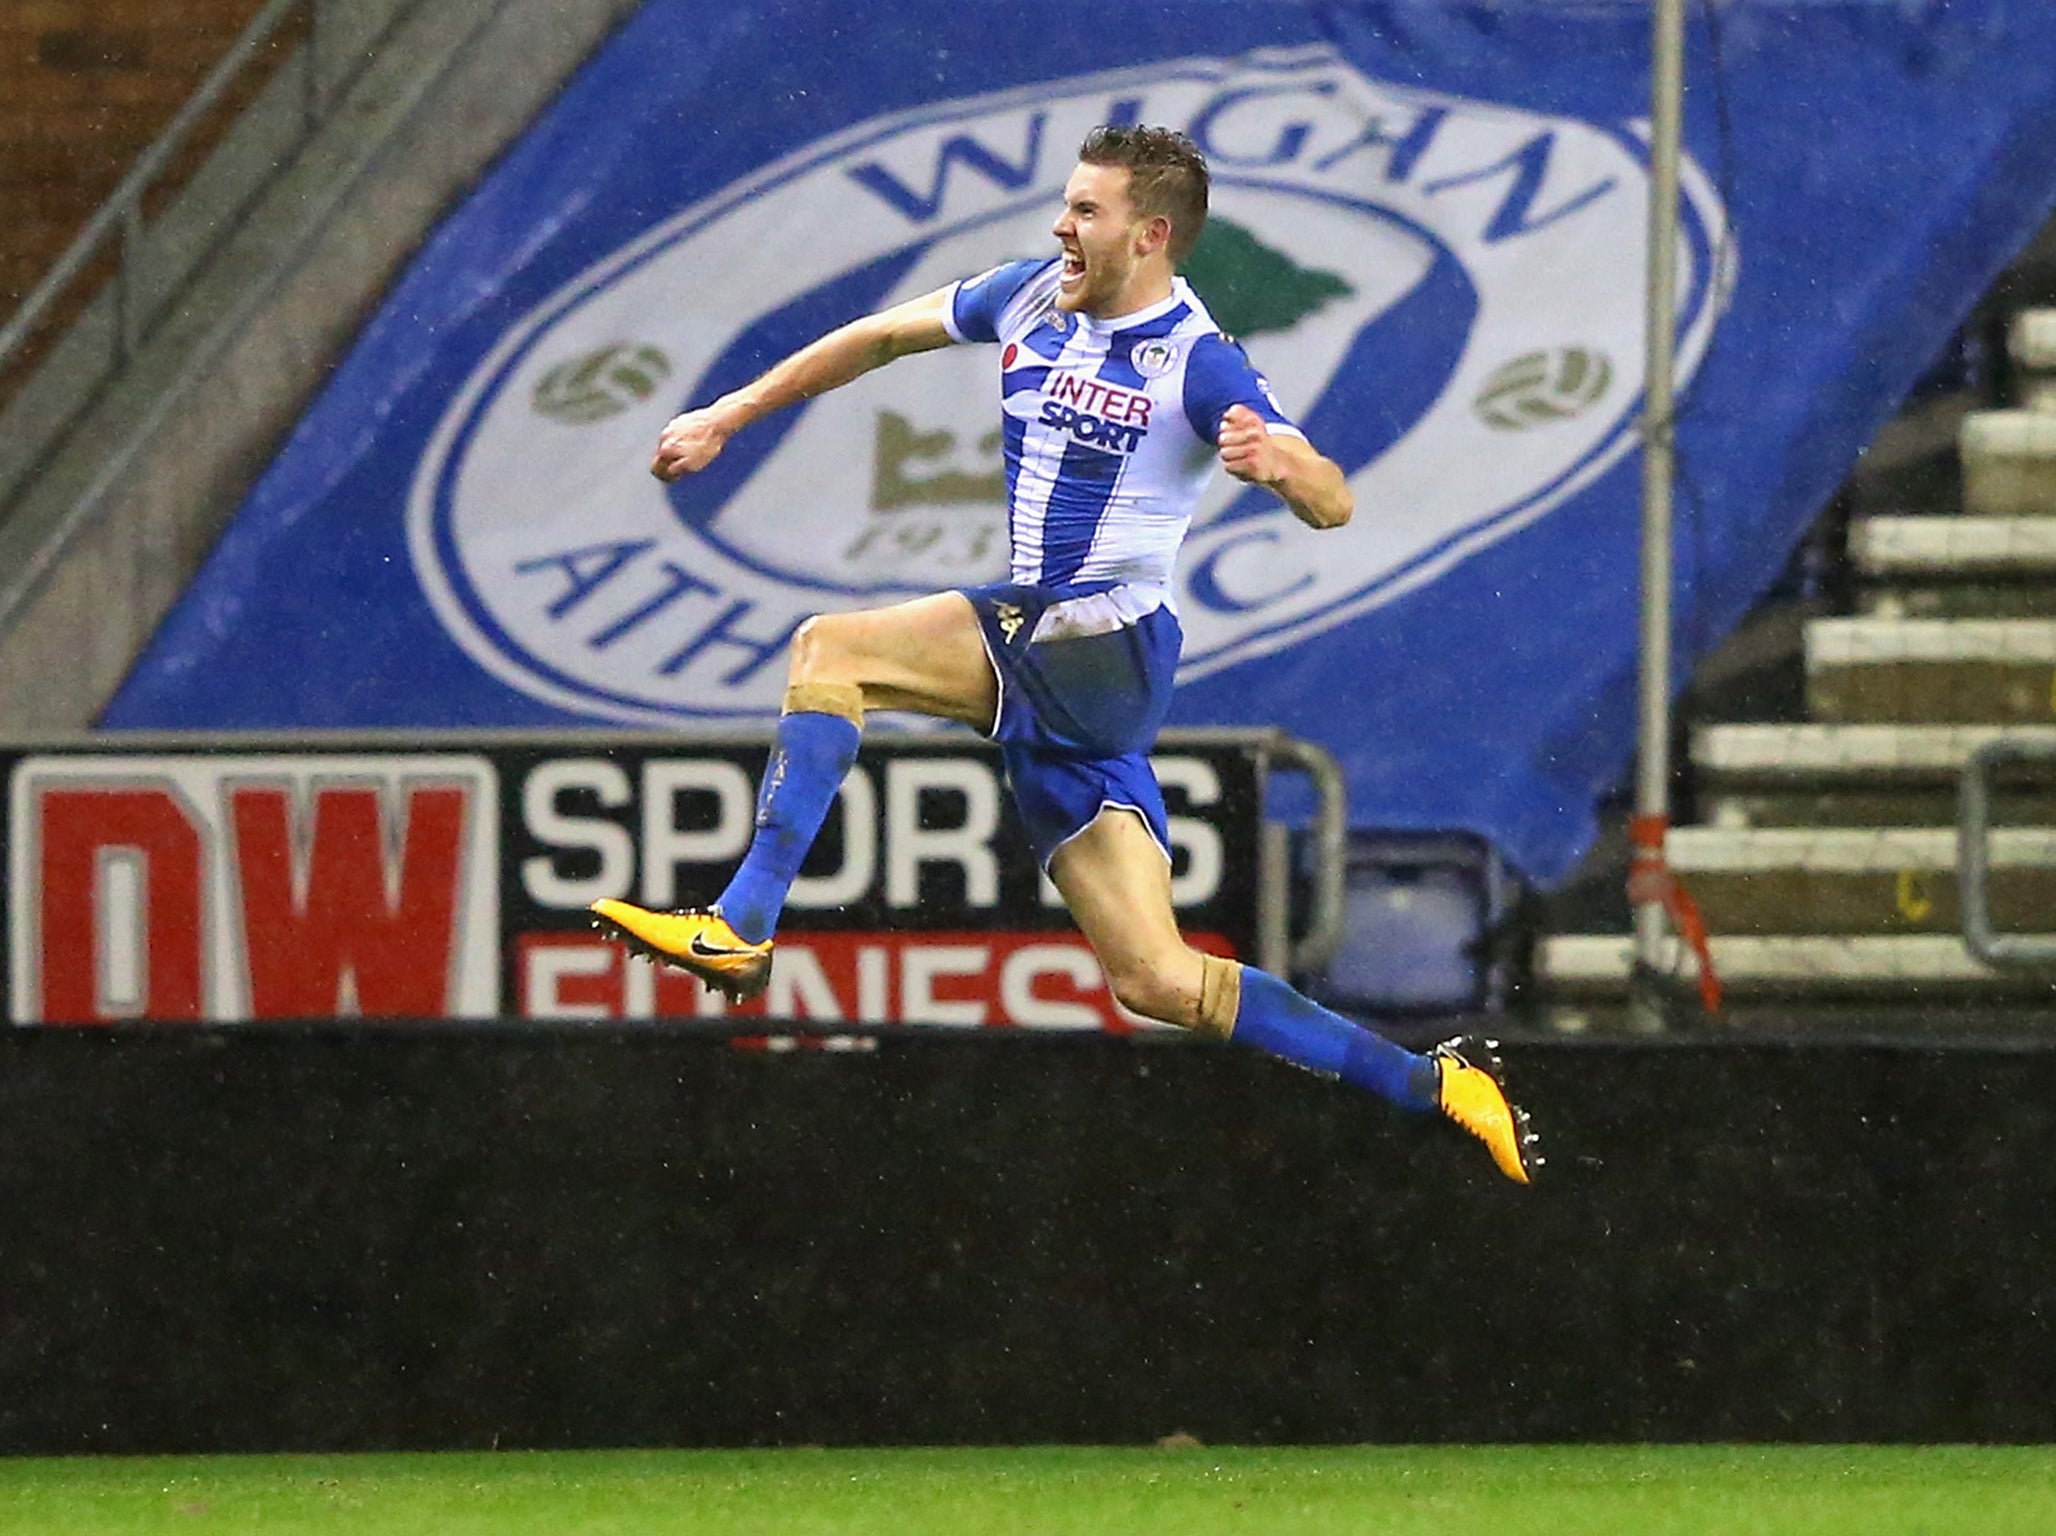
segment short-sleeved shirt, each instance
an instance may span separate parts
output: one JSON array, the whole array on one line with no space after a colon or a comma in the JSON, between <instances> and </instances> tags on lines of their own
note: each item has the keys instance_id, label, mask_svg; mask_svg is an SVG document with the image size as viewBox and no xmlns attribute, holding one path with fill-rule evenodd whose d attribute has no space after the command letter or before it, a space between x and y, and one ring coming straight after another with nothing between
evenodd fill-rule
<instances>
[{"instance_id":1,"label":"short-sleeved shirt","mask_svg":"<svg viewBox=\"0 0 2056 1536\"><path fill-rule=\"evenodd\" d=\"M1011 555L1009 582L967 589L999 684L999 711L992 728L1024 827L1042 865L1110 805L1136 812L1169 858L1166 812L1147 754L1169 706L1182 635L1170 593L1177 551L1216 463L1219 424L1231 405L1244 403L1274 430L1300 435L1238 344L1224 337L1201 301L1181 278L1162 302L1111 321L1067 313L1056 307L1060 262L1012 262L960 283L953 291L945 322L954 340L998 344Z\"/></svg>"},{"instance_id":2,"label":"short-sleeved shirt","mask_svg":"<svg viewBox=\"0 0 2056 1536\"><path fill-rule=\"evenodd\" d=\"M1169 605L1174 559L1214 465L1220 421L1231 404L1245 404L1276 430L1300 435L1240 346L1223 335L1202 302L1181 277L1168 299L1110 321L1062 311L1056 305L1061 263L1054 260L1011 262L956 285L945 322L957 341L999 343L1004 457L1008 491L1012 582L1047 587L1111 584L1133 586L1149 606Z\"/></svg>"}]
</instances>

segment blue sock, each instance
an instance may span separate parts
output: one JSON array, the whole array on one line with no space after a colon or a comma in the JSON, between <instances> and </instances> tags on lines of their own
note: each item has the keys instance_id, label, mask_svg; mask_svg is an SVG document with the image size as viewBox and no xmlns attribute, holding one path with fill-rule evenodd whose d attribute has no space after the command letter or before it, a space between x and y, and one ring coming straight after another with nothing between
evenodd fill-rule
<instances>
[{"instance_id":1,"label":"blue sock","mask_svg":"<svg viewBox=\"0 0 2056 1536\"><path fill-rule=\"evenodd\" d=\"M1274 976L1250 967L1242 968L1240 1003L1230 1038L1310 1070L1336 1076L1406 1109L1433 1110L1438 1106L1439 1069L1431 1057L1415 1054L1315 1003Z\"/></svg>"},{"instance_id":2,"label":"blue sock","mask_svg":"<svg viewBox=\"0 0 2056 1536\"><path fill-rule=\"evenodd\" d=\"M742 939L754 944L769 939L774 931L789 890L843 780L856 758L861 729L843 716L808 711L782 715L760 793L754 837L742 863L718 901L722 916Z\"/></svg>"}]
</instances>

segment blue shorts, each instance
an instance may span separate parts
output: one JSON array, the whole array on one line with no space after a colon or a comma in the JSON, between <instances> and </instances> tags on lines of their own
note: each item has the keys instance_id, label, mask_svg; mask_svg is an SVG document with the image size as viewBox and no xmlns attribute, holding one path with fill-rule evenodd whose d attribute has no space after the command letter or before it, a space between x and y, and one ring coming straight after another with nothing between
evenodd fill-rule
<instances>
[{"instance_id":1,"label":"blue shorts","mask_svg":"<svg viewBox=\"0 0 2056 1536\"><path fill-rule=\"evenodd\" d=\"M1134 810L1169 857L1169 839L1163 797L1147 757L1169 707L1183 635L1170 609L1158 607L1132 622L1113 624L1086 599L1109 599L1109 583L1061 588L998 584L961 589L975 608L999 685L1000 701L992 737L1000 746L1007 784L1039 863L1046 867L1057 848L1080 832L1107 806Z\"/></svg>"}]
</instances>

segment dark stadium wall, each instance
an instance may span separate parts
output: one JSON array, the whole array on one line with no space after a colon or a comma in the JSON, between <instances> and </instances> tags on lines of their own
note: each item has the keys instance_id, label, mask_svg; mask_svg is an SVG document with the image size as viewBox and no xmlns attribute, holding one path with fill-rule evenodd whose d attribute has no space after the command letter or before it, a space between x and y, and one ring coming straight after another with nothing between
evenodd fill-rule
<instances>
[{"instance_id":1,"label":"dark stadium wall","mask_svg":"<svg viewBox=\"0 0 2056 1536\"><path fill-rule=\"evenodd\" d=\"M2056 1186L2046 1149L2056 1050L1520 1042L1507 1062L1549 1139L1547 1179L1526 1193L1497 1180L1476 1148L1438 1122L1406 1120L1331 1084L1220 1048L1138 1039L997 1032L884 1038L872 1050L754 1049L677 1031L312 1030L20 1031L0 1039L0 1453L917 1442L1138 1442L1180 1431L1210 1442L1646 1439L2046 1440L2056 1435L2048 1248Z\"/></svg>"},{"instance_id":2,"label":"dark stadium wall","mask_svg":"<svg viewBox=\"0 0 2056 1536\"><path fill-rule=\"evenodd\" d=\"M108 4L106 0L41 0L0 9L0 147L0 195L10 212L0 224L0 298L17 301L42 277L125 173L262 7L262 0L179 0L178 5ZM189 171L213 141L204 133L181 170ZM247 85L234 102L248 100Z\"/></svg>"}]
</instances>

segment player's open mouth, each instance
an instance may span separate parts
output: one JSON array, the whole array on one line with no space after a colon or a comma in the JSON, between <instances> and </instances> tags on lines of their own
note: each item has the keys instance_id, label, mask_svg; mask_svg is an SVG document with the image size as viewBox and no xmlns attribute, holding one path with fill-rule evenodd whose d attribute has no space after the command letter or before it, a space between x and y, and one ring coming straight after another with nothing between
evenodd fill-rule
<instances>
[{"instance_id":1,"label":"player's open mouth","mask_svg":"<svg viewBox=\"0 0 2056 1536\"><path fill-rule=\"evenodd\" d=\"M1066 287L1073 286L1085 276L1085 265L1082 255L1074 254L1066 251L1063 255L1060 277L1060 284Z\"/></svg>"}]
</instances>

